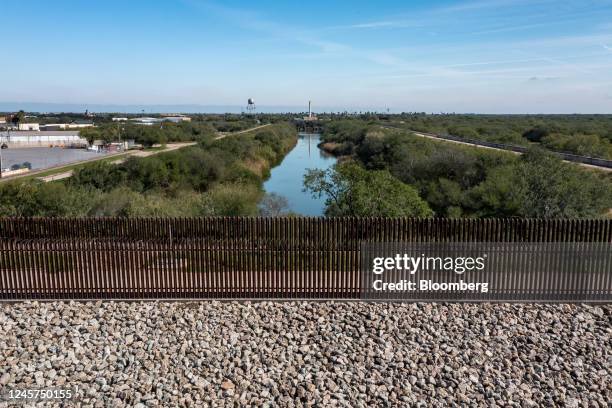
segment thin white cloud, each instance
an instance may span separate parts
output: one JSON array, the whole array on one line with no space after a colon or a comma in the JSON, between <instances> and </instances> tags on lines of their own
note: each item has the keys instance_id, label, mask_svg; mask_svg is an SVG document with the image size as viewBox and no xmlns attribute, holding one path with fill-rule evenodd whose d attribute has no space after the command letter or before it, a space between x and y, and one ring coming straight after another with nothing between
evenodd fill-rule
<instances>
[{"instance_id":1,"label":"thin white cloud","mask_svg":"<svg viewBox=\"0 0 612 408\"><path fill-rule=\"evenodd\" d=\"M612 47L604 44L602 44L602 47L606 50L612 52Z\"/></svg>"},{"instance_id":2,"label":"thin white cloud","mask_svg":"<svg viewBox=\"0 0 612 408\"><path fill-rule=\"evenodd\" d=\"M541 81L555 81L560 79L560 77L543 77L533 76L528 79L528 81L532 82Z\"/></svg>"}]
</instances>

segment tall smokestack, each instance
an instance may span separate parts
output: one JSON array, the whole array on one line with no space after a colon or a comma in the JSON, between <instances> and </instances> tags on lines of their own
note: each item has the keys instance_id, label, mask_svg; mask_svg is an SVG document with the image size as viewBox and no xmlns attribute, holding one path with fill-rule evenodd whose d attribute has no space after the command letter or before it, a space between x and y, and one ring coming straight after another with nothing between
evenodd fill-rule
<instances>
[{"instance_id":1,"label":"tall smokestack","mask_svg":"<svg viewBox=\"0 0 612 408\"><path fill-rule=\"evenodd\" d=\"M309 99L309 112L308 117L310 118L312 117L311 106L311 102Z\"/></svg>"}]
</instances>

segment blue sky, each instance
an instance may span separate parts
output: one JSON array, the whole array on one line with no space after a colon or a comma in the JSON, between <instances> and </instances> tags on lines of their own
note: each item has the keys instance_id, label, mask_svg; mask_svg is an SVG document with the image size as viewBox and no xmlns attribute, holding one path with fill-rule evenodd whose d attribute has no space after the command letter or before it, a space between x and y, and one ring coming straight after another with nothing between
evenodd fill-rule
<instances>
[{"instance_id":1,"label":"blue sky","mask_svg":"<svg viewBox=\"0 0 612 408\"><path fill-rule=\"evenodd\" d=\"M318 109L387 109L398 111L511 113L612 113L612 0L590 1L507 0L421 1L311 1L307 2L174 0L22 1L4 2L0 37L4 39L4 63L0 66L3 82L0 92L0 102L35 102L71 104L154 104L243 105L248 97L254 97L260 106L302 107L311 98Z\"/></svg>"}]
</instances>

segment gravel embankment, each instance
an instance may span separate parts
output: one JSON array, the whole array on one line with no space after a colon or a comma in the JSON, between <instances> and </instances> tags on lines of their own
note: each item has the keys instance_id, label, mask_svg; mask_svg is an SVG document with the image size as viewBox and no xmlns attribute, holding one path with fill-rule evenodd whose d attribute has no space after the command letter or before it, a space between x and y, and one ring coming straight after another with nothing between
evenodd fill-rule
<instances>
[{"instance_id":1,"label":"gravel embankment","mask_svg":"<svg viewBox=\"0 0 612 408\"><path fill-rule=\"evenodd\" d=\"M80 404L95 406L234 406L250 404L257 406L341 406L456 405L575 406L604 407L612 398L612 306L464 304L313 303L230 303L208 302L186 303L26 303L0 305L0 393L10 389L79 386Z\"/></svg>"}]
</instances>

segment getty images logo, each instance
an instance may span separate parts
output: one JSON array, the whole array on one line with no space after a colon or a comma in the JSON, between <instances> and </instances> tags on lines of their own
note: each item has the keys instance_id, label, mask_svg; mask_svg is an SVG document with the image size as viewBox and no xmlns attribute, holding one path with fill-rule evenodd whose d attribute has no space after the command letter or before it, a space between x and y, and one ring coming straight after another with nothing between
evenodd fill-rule
<instances>
[{"instance_id":1,"label":"getty images logo","mask_svg":"<svg viewBox=\"0 0 612 408\"><path fill-rule=\"evenodd\" d=\"M440 281L434 281L428 272L448 272L460 275L472 271L481 271L485 269L486 254L479 257L448 257L419 255L415 257L407 254L397 254L392 257L379 257L373 258L372 271L376 278L371 283L370 287L376 292L409 292L420 291L429 292L444 291L448 292L457 291L463 292L467 291L485 293L489 291L488 282L473 282L461 279L457 281L453 279ZM398 278L397 272L404 272L413 275L422 272L421 277L416 279ZM385 281L381 275L388 271L391 281Z\"/></svg>"},{"instance_id":2,"label":"getty images logo","mask_svg":"<svg viewBox=\"0 0 612 408\"><path fill-rule=\"evenodd\" d=\"M373 265L372 272L378 275L390 270L405 271L413 275L420 271L451 271L457 274L463 274L463 273L476 270L481 271L485 269L486 254L479 257L431 257L421 253L421 256L414 257L407 254L397 254L393 257L377 257L373 259Z\"/></svg>"}]
</instances>

